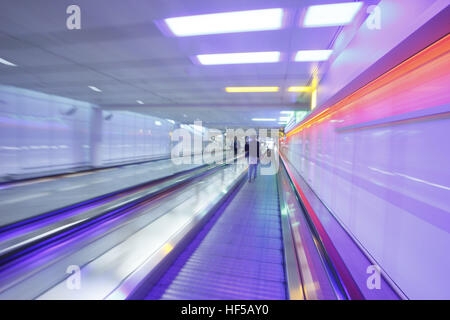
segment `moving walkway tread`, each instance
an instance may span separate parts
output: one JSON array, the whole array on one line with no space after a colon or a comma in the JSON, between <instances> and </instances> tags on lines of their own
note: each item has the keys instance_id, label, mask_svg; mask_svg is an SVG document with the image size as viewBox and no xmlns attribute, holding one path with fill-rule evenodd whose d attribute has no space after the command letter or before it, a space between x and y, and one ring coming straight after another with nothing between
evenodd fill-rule
<instances>
[{"instance_id":1,"label":"moving walkway tread","mask_svg":"<svg viewBox=\"0 0 450 320\"><path fill-rule=\"evenodd\" d=\"M245 184L238 193L225 204L226 207L218 211L199 233L145 297L147 299L287 299L283 254L283 246L276 175L259 176L254 182Z\"/></svg>"}]
</instances>

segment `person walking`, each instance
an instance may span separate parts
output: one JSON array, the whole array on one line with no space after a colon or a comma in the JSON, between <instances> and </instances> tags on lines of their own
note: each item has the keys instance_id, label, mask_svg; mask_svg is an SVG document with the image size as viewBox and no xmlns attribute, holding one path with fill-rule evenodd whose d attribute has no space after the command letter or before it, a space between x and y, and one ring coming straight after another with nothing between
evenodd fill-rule
<instances>
[{"instance_id":1,"label":"person walking","mask_svg":"<svg viewBox=\"0 0 450 320\"><path fill-rule=\"evenodd\" d=\"M257 167L259 160L259 142L256 137L250 137L248 143L248 162L249 166L248 173L248 182L251 183L253 176L253 181L256 179L257 175Z\"/></svg>"}]
</instances>

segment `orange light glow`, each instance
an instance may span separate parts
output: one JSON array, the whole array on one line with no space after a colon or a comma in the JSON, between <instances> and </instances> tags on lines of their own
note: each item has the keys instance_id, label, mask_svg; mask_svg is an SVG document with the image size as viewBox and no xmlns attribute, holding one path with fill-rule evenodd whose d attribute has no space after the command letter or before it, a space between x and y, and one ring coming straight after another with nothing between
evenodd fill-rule
<instances>
[{"instance_id":1,"label":"orange light glow","mask_svg":"<svg viewBox=\"0 0 450 320\"><path fill-rule=\"evenodd\" d=\"M330 116L339 110L344 108L351 107L353 103L373 93L377 90L390 85L400 78L441 57L445 55L449 55L450 49L450 36L449 34L398 65L380 76L363 87L341 100L332 106L324 110L305 122L300 124L294 129L287 133L287 138L301 131L307 126L317 122L324 117ZM442 67L437 69L440 73L441 71Z\"/></svg>"},{"instance_id":2,"label":"orange light glow","mask_svg":"<svg viewBox=\"0 0 450 320\"><path fill-rule=\"evenodd\" d=\"M292 86L288 88L288 91L291 92L310 92L312 89L312 87L302 86Z\"/></svg>"}]
</instances>

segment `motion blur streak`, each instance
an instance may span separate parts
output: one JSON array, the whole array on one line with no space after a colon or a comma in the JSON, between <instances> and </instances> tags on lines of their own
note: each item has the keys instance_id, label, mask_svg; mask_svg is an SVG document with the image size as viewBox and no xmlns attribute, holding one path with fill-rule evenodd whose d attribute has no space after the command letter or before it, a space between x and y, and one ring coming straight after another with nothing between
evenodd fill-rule
<instances>
[{"instance_id":1,"label":"motion blur streak","mask_svg":"<svg viewBox=\"0 0 450 320\"><path fill-rule=\"evenodd\" d=\"M450 149L448 141L448 129L450 125L450 93L448 89L450 82L450 36L447 35L334 105L314 115L289 132L287 142L281 151L325 205L343 225L357 243L361 245L371 259L380 266L388 278L402 289L407 298L418 299L428 298L444 299L448 297L450 258L446 253L450 245L448 234L450 230L450 173L441 168L448 168Z\"/></svg>"},{"instance_id":2,"label":"motion blur streak","mask_svg":"<svg viewBox=\"0 0 450 320\"><path fill-rule=\"evenodd\" d=\"M356 107L367 108L372 107L375 99L384 100L397 93L405 93L405 88L414 89L421 92L425 99L428 105L434 106L434 100L429 100L432 90L440 89L445 94L441 95L440 92L433 92L433 97L444 103L448 100L448 96L445 95L448 82L448 70L450 63L449 57L450 45L450 35L447 36L428 47L354 93L339 102L333 106L321 112L287 133L288 137L300 132L303 128L328 116L343 108ZM392 115L424 108L421 103L425 101L418 102L413 93L409 92L408 97L417 101L415 107L405 104L393 108L389 106L384 110L376 110L378 116ZM432 80L439 79L443 77L437 88L424 86ZM373 115L361 114L358 120L369 120L368 117L373 119ZM373 100L368 104L366 100L369 94L373 94ZM382 114L380 111L389 112L389 114ZM407 74L407 78L399 79ZM358 99L365 99L360 101L358 105ZM382 91L374 92L379 89ZM385 94L389 91L389 95ZM398 79L394 84L393 82Z\"/></svg>"}]
</instances>

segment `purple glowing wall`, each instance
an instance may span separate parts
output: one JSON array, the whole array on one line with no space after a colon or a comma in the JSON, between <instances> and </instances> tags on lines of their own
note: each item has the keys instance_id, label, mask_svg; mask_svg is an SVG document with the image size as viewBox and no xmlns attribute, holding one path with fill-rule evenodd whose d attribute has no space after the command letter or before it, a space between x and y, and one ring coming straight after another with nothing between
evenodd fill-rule
<instances>
[{"instance_id":1,"label":"purple glowing wall","mask_svg":"<svg viewBox=\"0 0 450 320\"><path fill-rule=\"evenodd\" d=\"M447 252L450 247L450 127L450 73L450 37L447 36L356 92L310 119L289 133L287 144L282 151L325 204L354 238L408 297L414 299L450 299L450 257Z\"/></svg>"}]
</instances>

